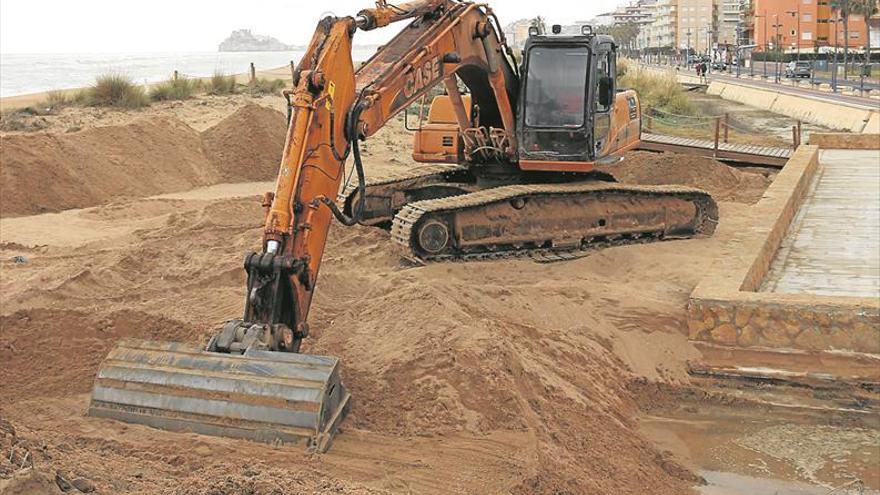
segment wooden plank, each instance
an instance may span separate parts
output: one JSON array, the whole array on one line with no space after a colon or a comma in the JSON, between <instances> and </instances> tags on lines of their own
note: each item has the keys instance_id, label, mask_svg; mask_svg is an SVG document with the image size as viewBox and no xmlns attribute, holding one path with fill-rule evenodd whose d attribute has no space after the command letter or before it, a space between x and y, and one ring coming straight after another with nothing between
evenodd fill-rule
<instances>
[{"instance_id":1,"label":"wooden plank","mask_svg":"<svg viewBox=\"0 0 880 495\"><path fill-rule=\"evenodd\" d=\"M718 158L745 163L751 163L775 166L783 166L785 162L791 155L791 150L787 148L761 146L736 143L719 143ZM714 141L649 133L644 133L642 137L642 149L700 155L710 157L714 151Z\"/></svg>"}]
</instances>

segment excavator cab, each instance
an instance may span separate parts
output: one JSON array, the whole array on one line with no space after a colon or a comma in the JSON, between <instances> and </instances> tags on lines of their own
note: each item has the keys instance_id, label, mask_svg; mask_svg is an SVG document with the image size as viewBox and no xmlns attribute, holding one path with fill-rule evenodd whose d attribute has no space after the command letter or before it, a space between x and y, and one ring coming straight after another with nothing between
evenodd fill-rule
<instances>
[{"instance_id":1,"label":"excavator cab","mask_svg":"<svg viewBox=\"0 0 880 495\"><path fill-rule=\"evenodd\" d=\"M555 170L560 166L577 167L600 158L608 138L611 113L614 105L616 69L616 48L611 37L588 35L544 35L533 33L525 44L521 69L522 79L517 117L517 134L521 168L528 170Z\"/></svg>"},{"instance_id":2,"label":"excavator cab","mask_svg":"<svg viewBox=\"0 0 880 495\"><path fill-rule=\"evenodd\" d=\"M637 146L640 133L640 118L637 95L631 90L618 91L617 86L617 48L611 36L595 35L587 25L580 35L559 34L559 29L552 34L541 34L533 29L524 47L517 98L516 129L518 164L520 169L528 171L569 172L591 172L596 162L615 160L619 154ZM425 124L421 123L415 134L413 157L418 162L462 163L466 161L459 128L454 117L453 100L446 95L434 97ZM476 101L466 98L468 119L480 114Z\"/></svg>"}]
</instances>

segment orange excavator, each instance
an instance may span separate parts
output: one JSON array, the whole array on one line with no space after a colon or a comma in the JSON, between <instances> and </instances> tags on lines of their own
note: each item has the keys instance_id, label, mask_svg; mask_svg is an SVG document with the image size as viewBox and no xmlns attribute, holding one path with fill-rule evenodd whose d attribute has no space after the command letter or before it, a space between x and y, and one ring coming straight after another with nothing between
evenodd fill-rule
<instances>
[{"instance_id":1,"label":"orange excavator","mask_svg":"<svg viewBox=\"0 0 880 495\"><path fill-rule=\"evenodd\" d=\"M382 1L352 17L327 17L321 20L293 78L293 88L285 91L289 104L289 126L275 189L264 197L266 212L261 252L246 255L247 286L244 317L227 322L203 349L187 344L124 340L105 358L95 381L89 414L162 428L275 442L305 441L310 449L325 452L351 404L337 358L300 354L300 343L309 336L308 315L332 219L349 226L359 223L387 228L409 257L432 261L526 255L553 259L573 256L595 246L710 235L717 222L717 205L705 191L685 187L621 185L594 170L597 164L612 165L640 142L640 107L635 91L617 89L616 47L612 37L593 34L588 26L571 35L555 26L550 34L531 29L519 64L489 6L458 0L421 0L395 5ZM359 144L441 84L445 94L434 97L425 123L421 119L415 133L413 157L418 161L434 163L397 176L366 180ZM405 19L411 22L355 72L351 40L358 30L374 30ZM352 170L345 172L351 154Z\"/></svg>"}]
</instances>

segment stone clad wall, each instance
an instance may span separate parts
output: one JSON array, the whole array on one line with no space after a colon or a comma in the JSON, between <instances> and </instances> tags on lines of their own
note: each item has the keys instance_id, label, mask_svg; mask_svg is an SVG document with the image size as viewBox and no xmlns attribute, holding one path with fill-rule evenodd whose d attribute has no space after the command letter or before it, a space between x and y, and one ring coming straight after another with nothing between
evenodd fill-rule
<instances>
[{"instance_id":1,"label":"stone clad wall","mask_svg":"<svg viewBox=\"0 0 880 495\"><path fill-rule=\"evenodd\" d=\"M771 297L763 298L719 301L701 300L691 300L688 309L688 324L690 339L728 346L786 348L808 350L841 350L880 354L880 312L877 307L857 301L843 303L838 299L860 299L856 298L835 298L805 297L786 301L784 295L761 293Z\"/></svg>"},{"instance_id":2,"label":"stone clad wall","mask_svg":"<svg viewBox=\"0 0 880 495\"><path fill-rule=\"evenodd\" d=\"M727 346L783 348L807 350L842 350L880 354L880 302L872 298L815 296L811 295L756 292L768 270L783 238L805 195L818 166L818 146L800 146L754 209L754 223L750 231L741 236L730 248L731 255L723 257L701 281L691 295L688 307L689 339Z\"/></svg>"}]
</instances>

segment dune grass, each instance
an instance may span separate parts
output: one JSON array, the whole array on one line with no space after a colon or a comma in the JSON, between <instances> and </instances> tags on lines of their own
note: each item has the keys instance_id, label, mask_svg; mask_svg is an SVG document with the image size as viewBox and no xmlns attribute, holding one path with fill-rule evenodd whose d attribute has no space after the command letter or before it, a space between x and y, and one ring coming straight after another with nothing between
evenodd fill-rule
<instances>
[{"instance_id":1,"label":"dune grass","mask_svg":"<svg viewBox=\"0 0 880 495\"><path fill-rule=\"evenodd\" d=\"M648 71L635 66L627 66L624 75L620 77L619 86L623 88L631 88L637 91L643 108L647 107L661 110L665 112L682 115L692 115L696 112L694 106L687 96L674 74L660 74Z\"/></svg>"},{"instance_id":2,"label":"dune grass","mask_svg":"<svg viewBox=\"0 0 880 495\"><path fill-rule=\"evenodd\" d=\"M60 90L54 90L46 93L46 97L43 101L41 106L51 109L56 110L66 106L72 105L74 103L73 98L68 91Z\"/></svg>"},{"instance_id":3,"label":"dune grass","mask_svg":"<svg viewBox=\"0 0 880 495\"><path fill-rule=\"evenodd\" d=\"M86 89L80 98L84 105L126 108L140 108L149 105L149 99L145 89L141 86L134 84L130 78L121 74L105 74L97 77L94 85Z\"/></svg>"},{"instance_id":4,"label":"dune grass","mask_svg":"<svg viewBox=\"0 0 880 495\"><path fill-rule=\"evenodd\" d=\"M200 90L202 86L201 81L183 78L173 79L173 78L157 84L150 89L149 94L150 99L154 101L160 101L183 100L191 98L194 94Z\"/></svg>"},{"instance_id":5,"label":"dune grass","mask_svg":"<svg viewBox=\"0 0 880 495\"><path fill-rule=\"evenodd\" d=\"M618 58L616 65L617 77L624 77L633 65L630 59L624 58Z\"/></svg>"},{"instance_id":6,"label":"dune grass","mask_svg":"<svg viewBox=\"0 0 880 495\"><path fill-rule=\"evenodd\" d=\"M206 90L208 94L215 95L223 95L234 94L237 89L235 75L227 75L222 72L215 72L206 85Z\"/></svg>"},{"instance_id":7,"label":"dune grass","mask_svg":"<svg viewBox=\"0 0 880 495\"><path fill-rule=\"evenodd\" d=\"M248 85L248 93L259 95L266 94L276 94L280 93L281 89L285 87L286 82L281 79L273 79L257 78L256 81Z\"/></svg>"}]
</instances>

